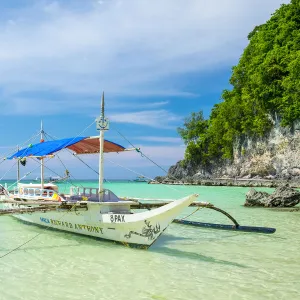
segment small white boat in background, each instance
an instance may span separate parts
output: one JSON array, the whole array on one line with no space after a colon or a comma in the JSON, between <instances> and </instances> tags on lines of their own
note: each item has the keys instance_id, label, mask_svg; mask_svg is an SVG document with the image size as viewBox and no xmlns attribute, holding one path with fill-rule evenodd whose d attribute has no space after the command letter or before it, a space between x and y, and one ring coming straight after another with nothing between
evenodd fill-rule
<instances>
[{"instance_id":1,"label":"small white boat in background","mask_svg":"<svg viewBox=\"0 0 300 300\"><path fill-rule=\"evenodd\" d=\"M138 176L132 181L137 182L148 182L149 180L144 176Z\"/></svg>"},{"instance_id":2,"label":"small white boat in background","mask_svg":"<svg viewBox=\"0 0 300 300\"><path fill-rule=\"evenodd\" d=\"M44 182L54 183L55 182L61 182L67 180L69 178L69 174L63 177L57 176L52 176L44 177ZM36 177L35 180L36 182L40 182L41 181L41 177Z\"/></svg>"},{"instance_id":3,"label":"small white boat in background","mask_svg":"<svg viewBox=\"0 0 300 300\"><path fill-rule=\"evenodd\" d=\"M197 198L196 193L148 211L132 212L131 206L136 205L136 201L130 201L118 198L113 192L103 187L103 152L123 152L136 149L127 149L119 145L104 139L104 132L109 129L109 123L104 114L104 94L102 94L102 102L101 115L97 120L97 128L100 132L100 136L92 137L78 137L44 142L42 128L41 133L41 142L20 150L7 159L38 158L41 164L41 184L23 184L19 183L12 193L2 195L1 200L5 209L12 212L15 218L31 223L61 230L97 237L143 248L147 248L152 245L178 215ZM72 188L69 195L61 195L56 184L44 182L44 159L53 157L59 151L66 148L73 151L75 155L99 153L99 188ZM144 182L144 178L140 178L139 182Z\"/></svg>"}]
</instances>

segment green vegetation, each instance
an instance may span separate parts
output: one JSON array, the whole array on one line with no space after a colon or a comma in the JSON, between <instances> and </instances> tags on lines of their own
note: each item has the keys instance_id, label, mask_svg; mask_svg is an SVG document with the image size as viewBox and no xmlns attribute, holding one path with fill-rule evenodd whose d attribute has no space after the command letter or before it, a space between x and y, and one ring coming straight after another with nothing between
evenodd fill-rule
<instances>
[{"instance_id":1,"label":"green vegetation","mask_svg":"<svg viewBox=\"0 0 300 300\"><path fill-rule=\"evenodd\" d=\"M185 160L197 163L208 164L215 159L231 159L233 154L233 145L235 140L243 136L258 137L267 133L273 126L273 119L279 116L282 126L291 126L294 120L300 119L300 0L291 0L290 4L282 5L265 24L258 26L248 35L249 43L243 53L237 66L233 67L230 82L233 87L232 90L224 90L222 94L222 102L214 106L209 119L205 121L202 111L195 113L185 120L184 127L177 130L187 145Z\"/></svg>"}]
</instances>

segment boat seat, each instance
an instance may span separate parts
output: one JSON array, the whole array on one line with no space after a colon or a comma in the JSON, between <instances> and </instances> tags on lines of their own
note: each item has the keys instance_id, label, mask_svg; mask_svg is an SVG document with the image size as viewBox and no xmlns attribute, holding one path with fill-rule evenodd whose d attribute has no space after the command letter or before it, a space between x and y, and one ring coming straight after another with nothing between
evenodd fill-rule
<instances>
[{"instance_id":1,"label":"boat seat","mask_svg":"<svg viewBox=\"0 0 300 300\"><path fill-rule=\"evenodd\" d=\"M99 198L98 194L83 194L79 195L71 195L69 199L71 201L84 201L99 202ZM102 202L119 202L121 201L114 193L107 189L106 188L103 192L103 195Z\"/></svg>"}]
</instances>

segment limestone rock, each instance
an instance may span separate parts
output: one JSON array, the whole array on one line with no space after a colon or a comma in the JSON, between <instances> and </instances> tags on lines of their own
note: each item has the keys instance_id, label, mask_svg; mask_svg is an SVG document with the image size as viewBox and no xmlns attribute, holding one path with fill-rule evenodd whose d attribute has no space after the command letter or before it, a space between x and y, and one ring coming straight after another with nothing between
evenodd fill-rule
<instances>
[{"instance_id":1,"label":"limestone rock","mask_svg":"<svg viewBox=\"0 0 300 300\"><path fill-rule=\"evenodd\" d=\"M244 204L244 206L251 206L249 207L256 206L265 206L266 203L269 196L270 196L267 192L263 192L257 191L253 188L251 188L249 192L246 195L246 200Z\"/></svg>"},{"instance_id":2,"label":"limestone rock","mask_svg":"<svg viewBox=\"0 0 300 300\"><path fill-rule=\"evenodd\" d=\"M300 192L286 185L281 187L277 188L274 193L269 196L266 202L265 206L268 207L291 207L297 205L300 201Z\"/></svg>"},{"instance_id":3,"label":"limestone rock","mask_svg":"<svg viewBox=\"0 0 300 300\"><path fill-rule=\"evenodd\" d=\"M291 207L296 205L300 203L300 192L292 188L287 185L277 188L271 195L266 192L262 192L258 191L252 188L246 195L246 200L244 206L253 206L276 207Z\"/></svg>"},{"instance_id":4,"label":"limestone rock","mask_svg":"<svg viewBox=\"0 0 300 300\"><path fill-rule=\"evenodd\" d=\"M300 180L300 124L300 120L295 122L290 128L280 126L281 119L278 116L274 117L273 122L274 126L272 130L261 137L251 137L243 135L237 138L233 146L233 160L216 159L205 165L194 165L190 163L184 165L180 162L170 168L167 177L174 180L181 180L187 177L193 177L194 180L199 180L223 178L253 178L257 177L265 179L288 180Z\"/></svg>"}]
</instances>

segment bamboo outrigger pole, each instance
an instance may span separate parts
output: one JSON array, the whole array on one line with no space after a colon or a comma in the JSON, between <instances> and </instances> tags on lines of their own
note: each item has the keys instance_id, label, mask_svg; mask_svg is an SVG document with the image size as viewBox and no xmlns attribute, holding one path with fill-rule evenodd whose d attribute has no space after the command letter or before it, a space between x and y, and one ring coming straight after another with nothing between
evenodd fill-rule
<instances>
[{"instance_id":1,"label":"bamboo outrigger pole","mask_svg":"<svg viewBox=\"0 0 300 300\"><path fill-rule=\"evenodd\" d=\"M195 221L191 221L184 219L174 219L172 222L196 227L202 227L210 229L214 229L229 230L247 232L270 234L275 232L277 230L274 228L265 227L249 226L243 226L238 223L235 218L230 215L230 214L208 202L194 202L190 204L190 207L200 207L214 210L219 212L223 214L232 221L232 225L225 224L221 224L207 223ZM9 210L0 210L0 216L3 215L30 212L32 208L31 212L35 211L40 211L62 209L69 210L72 206L76 211L76 207L83 209L87 209L87 201L78 201L74 206L74 202L64 201L66 202L31 201L4 200L3 203L12 203L20 205L30 205L35 204L40 205L39 207L22 208L17 208ZM135 204L131 204L131 209L148 209L160 207L172 201L155 202L149 203L142 203L137 200L137 198L127 199L129 198L123 198L124 200L128 200L136 202Z\"/></svg>"}]
</instances>

